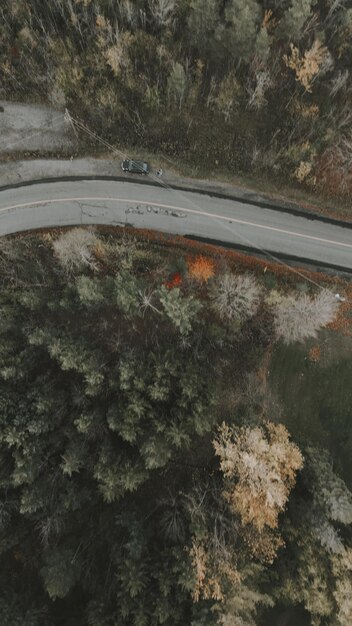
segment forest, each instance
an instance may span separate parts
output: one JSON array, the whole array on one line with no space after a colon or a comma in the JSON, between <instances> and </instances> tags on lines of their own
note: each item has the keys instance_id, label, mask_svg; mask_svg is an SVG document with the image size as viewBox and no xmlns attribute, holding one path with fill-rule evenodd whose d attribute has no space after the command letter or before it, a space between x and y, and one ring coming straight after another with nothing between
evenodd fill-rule
<instances>
[{"instance_id":1,"label":"forest","mask_svg":"<svg viewBox=\"0 0 352 626\"><path fill-rule=\"evenodd\" d=\"M61 109L66 107L92 130L115 145L144 148L190 164L203 164L205 170L249 174L266 179L285 180L320 197L348 199L351 194L352 137L351 126L352 7L349 0L49 0L3 0L0 9L0 94L3 99L49 103Z\"/></svg>"},{"instance_id":2,"label":"forest","mask_svg":"<svg viewBox=\"0 0 352 626\"><path fill-rule=\"evenodd\" d=\"M341 278L281 267L211 246L140 231L79 228L33 232L0 240L0 626L352 626L352 495L351 284ZM200 164L207 173L225 172L281 182L350 207L352 183L352 6L350 0L2 0L0 8L0 100L42 103L64 110L111 145L158 154L187 165ZM349 294L342 303L334 297L337 292Z\"/></svg>"},{"instance_id":3,"label":"forest","mask_svg":"<svg viewBox=\"0 0 352 626\"><path fill-rule=\"evenodd\" d=\"M165 238L149 240L135 231L77 228L2 238L0 244L0 622L2 626L296 626L350 626L352 615L352 484L339 455L302 431L289 431L283 415L270 414L264 398L258 395L260 373L267 369L266 358L275 347L303 345L324 331L337 336L341 310L334 296L335 278L326 279L317 287L308 272L280 272L259 261L225 253L212 246L198 248ZM352 454L351 426L345 436L348 460ZM338 425L331 423L331 441Z\"/></svg>"}]
</instances>

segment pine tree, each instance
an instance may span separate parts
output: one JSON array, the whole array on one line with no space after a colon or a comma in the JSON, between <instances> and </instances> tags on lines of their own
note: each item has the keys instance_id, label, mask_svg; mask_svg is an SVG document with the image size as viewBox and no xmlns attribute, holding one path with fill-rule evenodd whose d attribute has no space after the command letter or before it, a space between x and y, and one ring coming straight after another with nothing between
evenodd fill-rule
<instances>
[{"instance_id":1,"label":"pine tree","mask_svg":"<svg viewBox=\"0 0 352 626\"><path fill-rule=\"evenodd\" d=\"M163 286L159 292L160 301L166 314L171 320L175 327L179 329L181 334L186 334L191 331L193 322L201 308L201 304L192 296L185 297L177 287L170 290Z\"/></svg>"},{"instance_id":2,"label":"pine tree","mask_svg":"<svg viewBox=\"0 0 352 626\"><path fill-rule=\"evenodd\" d=\"M201 55L206 58L209 53L209 45L211 42L216 26L219 22L219 16L217 0L191 0L191 9L188 22L189 38L197 47Z\"/></svg>"},{"instance_id":3,"label":"pine tree","mask_svg":"<svg viewBox=\"0 0 352 626\"><path fill-rule=\"evenodd\" d=\"M169 101L172 106L173 103L177 108L180 112L185 101L187 89L187 77L185 71L183 67L180 63L175 63L172 68L171 72L168 78L167 87Z\"/></svg>"},{"instance_id":4,"label":"pine tree","mask_svg":"<svg viewBox=\"0 0 352 626\"><path fill-rule=\"evenodd\" d=\"M65 597L74 585L79 575L79 566L78 561L73 550L66 549L64 550L53 550L45 554L45 563L41 569L41 574L43 578L45 587L49 595L52 599Z\"/></svg>"},{"instance_id":5,"label":"pine tree","mask_svg":"<svg viewBox=\"0 0 352 626\"><path fill-rule=\"evenodd\" d=\"M292 0L291 5L285 12L279 23L278 30L278 35L285 39L287 42L287 39L298 43L304 35L304 27L312 16L312 10L315 0Z\"/></svg>"},{"instance_id":6,"label":"pine tree","mask_svg":"<svg viewBox=\"0 0 352 626\"><path fill-rule=\"evenodd\" d=\"M225 7L225 16L226 24L218 27L216 34L217 39L225 48L231 59L238 60L242 60L248 62L252 54L261 17L261 12L259 4L256 0L230 0Z\"/></svg>"}]
</instances>

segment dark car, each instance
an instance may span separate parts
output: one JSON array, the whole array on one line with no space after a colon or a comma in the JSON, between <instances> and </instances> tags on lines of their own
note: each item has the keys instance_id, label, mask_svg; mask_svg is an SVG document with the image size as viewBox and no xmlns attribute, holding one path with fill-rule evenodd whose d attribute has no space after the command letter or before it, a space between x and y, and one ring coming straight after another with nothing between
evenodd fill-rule
<instances>
[{"instance_id":1,"label":"dark car","mask_svg":"<svg viewBox=\"0 0 352 626\"><path fill-rule=\"evenodd\" d=\"M146 175L150 172L150 167L148 163L140 160L126 159L121 163L121 167L123 171L131 173L136 173Z\"/></svg>"}]
</instances>

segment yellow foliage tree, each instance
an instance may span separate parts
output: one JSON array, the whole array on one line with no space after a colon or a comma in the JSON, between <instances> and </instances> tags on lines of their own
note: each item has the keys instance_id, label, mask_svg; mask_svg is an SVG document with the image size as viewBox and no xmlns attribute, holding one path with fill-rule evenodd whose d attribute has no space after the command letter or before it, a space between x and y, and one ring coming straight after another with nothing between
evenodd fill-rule
<instances>
[{"instance_id":1,"label":"yellow foliage tree","mask_svg":"<svg viewBox=\"0 0 352 626\"><path fill-rule=\"evenodd\" d=\"M267 422L264 427L234 429L223 423L216 438L213 443L216 453L220 458L221 469L228 481L224 494L234 512L239 513L243 524L251 524L261 531L266 526L273 528L278 527L278 514L284 510L290 492L295 482L296 474L303 465L303 458L297 446L289 441L289 433L283 425Z\"/></svg>"},{"instance_id":2,"label":"yellow foliage tree","mask_svg":"<svg viewBox=\"0 0 352 626\"><path fill-rule=\"evenodd\" d=\"M226 585L237 586L241 581L241 575L237 568L237 564L236 560L237 554L233 547L217 544L215 547L213 539L207 535L200 541L193 537L191 548L189 552L191 559L195 580L192 596L194 601L198 602L201 598L214 600L222 602L225 596L224 589L224 583L226 580Z\"/></svg>"},{"instance_id":3,"label":"yellow foliage tree","mask_svg":"<svg viewBox=\"0 0 352 626\"><path fill-rule=\"evenodd\" d=\"M283 59L287 67L291 68L295 73L297 82L298 80L308 93L312 91L312 83L314 79L319 73L323 65L328 60L328 51L326 47L322 45L320 41L317 38L310 49L305 52L303 56L300 53L297 47L290 43L291 52L290 56L284 55Z\"/></svg>"}]
</instances>

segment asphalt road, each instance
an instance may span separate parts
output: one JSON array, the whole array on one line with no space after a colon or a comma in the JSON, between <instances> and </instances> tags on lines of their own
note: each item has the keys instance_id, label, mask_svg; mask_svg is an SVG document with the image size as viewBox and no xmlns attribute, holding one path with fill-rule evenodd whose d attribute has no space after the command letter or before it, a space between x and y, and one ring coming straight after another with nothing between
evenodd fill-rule
<instances>
[{"instance_id":1,"label":"asphalt road","mask_svg":"<svg viewBox=\"0 0 352 626\"><path fill-rule=\"evenodd\" d=\"M176 234L196 236L297 257L352 270L352 230L346 227L297 216L232 200L217 198L197 193L139 184L133 182L80 180L65 182L50 182L9 189L0 191L0 235L38 228L84 224L115 225L121 226L126 225Z\"/></svg>"}]
</instances>

